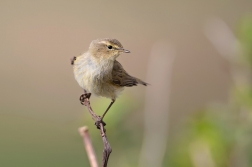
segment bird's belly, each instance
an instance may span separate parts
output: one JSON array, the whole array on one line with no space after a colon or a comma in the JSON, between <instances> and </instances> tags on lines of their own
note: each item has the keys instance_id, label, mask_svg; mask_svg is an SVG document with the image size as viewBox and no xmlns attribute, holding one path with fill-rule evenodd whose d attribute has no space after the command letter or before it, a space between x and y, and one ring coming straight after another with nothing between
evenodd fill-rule
<instances>
[{"instance_id":1,"label":"bird's belly","mask_svg":"<svg viewBox=\"0 0 252 167\"><path fill-rule=\"evenodd\" d=\"M112 99L116 99L120 93L123 89L123 87L119 87L115 85L113 85L110 78L112 78L103 74L103 75L95 73L92 73L92 71L79 72L74 70L75 75L75 79L76 79L80 86L88 92L96 95L106 97Z\"/></svg>"},{"instance_id":2,"label":"bird's belly","mask_svg":"<svg viewBox=\"0 0 252 167\"><path fill-rule=\"evenodd\" d=\"M90 87L90 92L96 94L94 95L106 97L112 99L116 99L123 89L122 87L118 87L111 84L105 83L98 83L96 80L94 83L95 86Z\"/></svg>"}]
</instances>

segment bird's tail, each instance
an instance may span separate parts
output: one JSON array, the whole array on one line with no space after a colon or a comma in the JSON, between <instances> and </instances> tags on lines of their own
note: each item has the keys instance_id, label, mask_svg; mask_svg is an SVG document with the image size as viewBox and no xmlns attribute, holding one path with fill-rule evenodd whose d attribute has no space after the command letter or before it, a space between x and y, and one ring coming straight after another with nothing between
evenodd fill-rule
<instances>
[{"instance_id":1,"label":"bird's tail","mask_svg":"<svg viewBox=\"0 0 252 167\"><path fill-rule=\"evenodd\" d=\"M137 83L140 84L144 85L145 86L149 85L149 84L137 78L136 79Z\"/></svg>"}]
</instances>

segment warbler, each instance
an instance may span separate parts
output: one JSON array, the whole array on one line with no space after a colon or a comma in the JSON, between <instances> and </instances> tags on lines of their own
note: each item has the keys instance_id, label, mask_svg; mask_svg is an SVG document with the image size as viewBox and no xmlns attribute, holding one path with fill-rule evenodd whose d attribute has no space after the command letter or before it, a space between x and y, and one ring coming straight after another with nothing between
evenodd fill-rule
<instances>
[{"instance_id":1,"label":"warbler","mask_svg":"<svg viewBox=\"0 0 252 167\"><path fill-rule=\"evenodd\" d=\"M102 39L93 40L90 45L88 51L80 55L73 58L71 62L73 66L74 76L79 85L90 95L93 94L98 96L102 96L111 99L112 101L100 119L102 120L107 112L113 104L118 96L123 90L125 86L126 87L136 86L139 84L147 86L147 83L137 78L130 75L125 71L123 67L116 59L121 53L130 53L130 51L123 48L122 44L116 39L106 38Z\"/></svg>"}]
</instances>

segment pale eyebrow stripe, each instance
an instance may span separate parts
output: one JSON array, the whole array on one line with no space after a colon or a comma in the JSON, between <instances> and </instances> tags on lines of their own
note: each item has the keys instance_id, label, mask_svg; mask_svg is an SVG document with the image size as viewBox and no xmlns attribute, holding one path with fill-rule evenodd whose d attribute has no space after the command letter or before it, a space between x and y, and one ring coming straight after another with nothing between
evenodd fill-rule
<instances>
[{"instance_id":1,"label":"pale eyebrow stripe","mask_svg":"<svg viewBox=\"0 0 252 167\"><path fill-rule=\"evenodd\" d=\"M105 41L101 41L97 43L102 43L108 45L110 45L114 47L114 49L119 49L119 47L118 46Z\"/></svg>"},{"instance_id":2,"label":"pale eyebrow stripe","mask_svg":"<svg viewBox=\"0 0 252 167\"><path fill-rule=\"evenodd\" d=\"M98 43L109 44L107 42L103 41L102 41Z\"/></svg>"}]
</instances>

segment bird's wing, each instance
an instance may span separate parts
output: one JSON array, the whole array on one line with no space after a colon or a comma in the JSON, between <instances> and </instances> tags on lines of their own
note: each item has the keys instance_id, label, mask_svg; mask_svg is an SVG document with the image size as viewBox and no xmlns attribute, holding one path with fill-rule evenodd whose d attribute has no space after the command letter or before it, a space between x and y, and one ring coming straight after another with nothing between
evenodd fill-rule
<instances>
[{"instance_id":1,"label":"bird's wing","mask_svg":"<svg viewBox=\"0 0 252 167\"><path fill-rule=\"evenodd\" d=\"M141 84L147 86L147 83L146 83L139 79L131 76L124 70L122 66L119 62L115 60L112 72L112 81L115 85L122 86L130 87L132 86L136 86L137 84Z\"/></svg>"}]
</instances>

